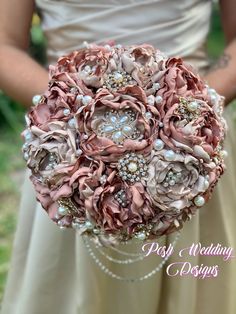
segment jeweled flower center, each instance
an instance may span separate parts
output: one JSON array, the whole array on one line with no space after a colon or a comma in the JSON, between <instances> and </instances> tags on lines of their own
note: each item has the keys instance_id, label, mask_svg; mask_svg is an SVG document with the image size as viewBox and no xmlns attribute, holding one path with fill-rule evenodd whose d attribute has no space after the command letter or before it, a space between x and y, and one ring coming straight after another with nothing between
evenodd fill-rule
<instances>
[{"instance_id":1,"label":"jeweled flower center","mask_svg":"<svg viewBox=\"0 0 236 314\"><path fill-rule=\"evenodd\" d=\"M126 111L118 111L112 110L114 111L106 112L104 116L103 121L99 126L98 129L98 133L100 136L112 139L116 144L121 144L123 143L125 139L138 139L140 136L140 132L136 127L136 117L134 112L130 110Z\"/></svg>"},{"instance_id":2,"label":"jeweled flower center","mask_svg":"<svg viewBox=\"0 0 236 314\"><path fill-rule=\"evenodd\" d=\"M123 87L132 83L132 79L131 75L124 71L112 71L114 72L109 73L106 78L104 82L104 86L102 87L106 88L110 90L115 90L119 88Z\"/></svg>"},{"instance_id":3,"label":"jeweled flower center","mask_svg":"<svg viewBox=\"0 0 236 314\"><path fill-rule=\"evenodd\" d=\"M183 98L182 99L181 97L179 106L177 110L178 114L180 114L182 118L188 121L189 122L195 119L199 116L200 112L199 108L200 106L199 102L196 100L191 100Z\"/></svg>"},{"instance_id":4,"label":"jeweled flower center","mask_svg":"<svg viewBox=\"0 0 236 314\"><path fill-rule=\"evenodd\" d=\"M173 170L169 170L163 182L162 183L164 187L168 187L175 186L173 185L180 183L178 182L183 181L183 176L182 172Z\"/></svg>"},{"instance_id":5,"label":"jeweled flower center","mask_svg":"<svg viewBox=\"0 0 236 314\"><path fill-rule=\"evenodd\" d=\"M147 175L147 170L148 168L146 164L146 160L142 157L144 156L134 153L129 153L119 160L118 164L119 174L123 180L128 181L132 183L140 181L141 179Z\"/></svg>"}]
</instances>

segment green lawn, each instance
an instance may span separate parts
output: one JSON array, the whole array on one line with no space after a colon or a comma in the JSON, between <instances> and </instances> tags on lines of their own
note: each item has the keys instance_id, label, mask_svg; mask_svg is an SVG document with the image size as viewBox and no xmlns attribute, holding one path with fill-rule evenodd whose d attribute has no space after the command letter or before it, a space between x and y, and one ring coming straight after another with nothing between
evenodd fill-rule
<instances>
[{"instance_id":1,"label":"green lawn","mask_svg":"<svg viewBox=\"0 0 236 314\"><path fill-rule=\"evenodd\" d=\"M19 134L23 127L23 113L19 106L13 102L7 97L0 93L0 302L2 297L8 269L12 246L12 242L16 225L16 217L20 195L19 194L19 189L20 185L19 178L19 174L24 165L21 155L20 149L22 144ZM209 51L212 58L216 58L222 51L224 42L220 24L218 12L214 11L212 31L209 37L208 46ZM32 51L35 56L43 60L43 55L41 51L40 41L42 40L40 31L36 28L34 30L34 43Z\"/></svg>"}]
</instances>

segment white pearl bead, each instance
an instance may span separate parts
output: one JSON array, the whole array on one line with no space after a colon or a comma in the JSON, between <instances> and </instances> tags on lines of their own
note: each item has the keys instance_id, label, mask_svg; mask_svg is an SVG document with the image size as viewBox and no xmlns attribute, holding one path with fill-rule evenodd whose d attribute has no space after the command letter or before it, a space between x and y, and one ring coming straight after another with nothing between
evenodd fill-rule
<instances>
[{"instance_id":1,"label":"white pearl bead","mask_svg":"<svg viewBox=\"0 0 236 314\"><path fill-rule=\"evenodd\" d=\"M84 224L84 225L86 228L91 230L92 228L93 230L93 225L90 221L86 221Z\"/></svg>"},{"instance_id":2,"label":"white pearl bead","mask_svg":"<svg viewBox=\"0 0 236 314\"><path fill-rule=\"evenodd\" d=\"M74 118L73 118L69 120L68 123L71 128L75 128L76 125L75 120Z\"/></svg>"},{"instance_id":3,"label":"white pearl bead","mask_svg":"<svg viewBox=\"0 0 236 314\"><path fill-rule=\"evenodd\" d=\"M77 149L76 154L77 152L78 157L79 156L82 154L82 150L81 149Z\"/></svg>"},{"instance_id":4,"label":"white pearl bead","mask_svg":"<svg viewBox=\"0 0 236 314\"><path fill-rule=\"evenodd\" d=\"M174 160L176 156L175 152L171 150L167 150L164 154L165 159L168 161L173 161Z\"/></svg>"},{"instance_id":5,"label":"white pearl bead","mask_svg":"<svg viewBox=\"0 0 236 314\"><path fill-rule=\"evenodd\" d=\"M91 71L91 67L88 65L86 65L84 69L84 71L89 72Z\"/></svg>"},{"instance_id":6,"label":"white pearl bead","mask_svg":"<svg viewBox=\"0 0 236 314\"><path fill-rule=\"evenodd\" d=\"M34 95L32 99L32 103L35 105L36 105L40 102L41 98L41 95Z\"/></svg>"},{"instance_id":7,"label":"white pearl bead","mask_svg":"<svg viewBox=\"0 0 236 314\"><path fill-rule=\"evenodd\" d=\"M153 83L153 86L152 87L156 90L160 89L160 84L158 83Z\"/></svg>"},{"instance_id":8,"label":"white pearl bead","mask_svg":"<svg viewBox=\"0 0 236 314\"><path fill-rule=\"evenodd\" d=\"M145 116L148 120L151 119L152 115L151 112L147 112L146 111Z\"/></svg>"},{"instance_id":9,"label":"white pearl bead","mask_svg":"<svg viewBox=\"0 0 236 314\"><path fill-rule=\"evenodd\" d=\"M81 101L83 99L83 95L77 95L76 100L77 101Z\"/></svg>"},{"instance_id":10,"label":"white pearl bead","mask_svg":"<svg viewBox=\"0 0 236 314\"><path fill-rule=\"evenodd\" d=\"M138 239L142 241L145 240L146 236L144 232L141 232L137 234L136 237Z\"/></svg>"},{"instance_id":11,"label":"white pearl bead","mask_svg":"<svg viewBox=\"0 0 236 314\"><path fill-rule=\"evenodd\" d=\"M68 116L70 113L70 109L67 108L63 110L63 114L66 116Z\"/></svg>"},{"instance_id":12,"label":"white pearl bead","mask_svg":"<svg viewBox=\"0 0 236 314\"><path fill-rule=\"evenodd\" d=\"M116 83L119 83L123 81L123 75L121 73L117 72L115 72L114 75L114 79Z\"/></svg>"},{"instance_id":13,"label":"white pearl bead","mask_svg":"<svg viewBox=\"0 0 236 314\"><path fill-rule=\"evenodd\" d=\"M138 168L138 165L134 162L130 162L128 165L128 170L133 173L134 172L136 172Z\"/></svg>"},{"instance_id":14,"label":"white pearl bead","mask_svg":"<svg viewBox=\"0 0 236 314\"><path fill-rule=\"evenodd\" d=\"M191 111L196 111L197 110L199 105L198 104L196 101L193 101L187 104L187 106L188 110Z\"/></svg>"},{"instance_id":15,"label":"white pearl bead","mask_svg":"<svg viewBox=\"0 0 236 314\"><path fill-rule=\"evenodd\" d=\"M151 96L148 96L147 100L149 105L153 106L155 102L155 99L153 95L149 95Z\"/></svg>"},{"instance_id":16,"label":"white pearl bead","mask_svg":"<svg viewBox=\"0 0 236 314\"><path fill-rule=\"evenodd\" d=\"M86 105L87 105L91 102L92 98L92 97L88 95L85 95L84 97L83 95L82 102L85 106Z\"/></svg>"},{"instance_id":17,"label":"white pearl bead","mask_svg":"<svg viewBox=\"0 0 236 314\"><path fill-rule=\"evenodd\" d=\"M174 181L176 180L170 180L169 184L172 186L174 186L176 182Z\"/></svg>"},{"instance_id":18,"label":"white pearl bead","mask_svg":"<svg viewBox=\"0 0 236 314\"><path fill-rule=\"evenodd\" d=\"M154 149L157 150L162 150L164 147L164 142L162 140L158 139L157 138L154 142Z\"/></svg>"},{"instance_id":19,"label":"white pearl bead","mask_svg":"<svg viewBox=\"0 0 236 314\"><path fill-rule=\"evenodd\" d=\"M205 180L204 183L204 188L207 189L208 189L209 185L209 181L207 180Z\"/></svg>"},{"instance_id":20,"label":"white pearl bead","mask_svg":"<svg viewBox=\"0 0 236 314\"><path fill-rule=\"evenodd\" d=\"M205 201L204 197L203 197L200 195L199 195L195 197L194 200L194 204L199 207L203 206L205 203Z\"/></svg>"},{"instance_id":21,"label":"white pearl bead","mask_svg":"<svg viewBox=\"0 0 236 314\"><path fill-rule=\"evenodd\" d=\"M159 95L158 94L155 98L156 103L159 104L162 102L163 98Z\"/></svg>"},{"instance_id":22,"label":"white pearl bead","mask_svg":"<svg viewBox=\"0 0 236 314\"><path fill-rule=\"evenodd\" d=\"M68 209L62 206L59 206L58 209L58 213L61 215L66 215L68 213Z\"/></svg>"}]
</instances>

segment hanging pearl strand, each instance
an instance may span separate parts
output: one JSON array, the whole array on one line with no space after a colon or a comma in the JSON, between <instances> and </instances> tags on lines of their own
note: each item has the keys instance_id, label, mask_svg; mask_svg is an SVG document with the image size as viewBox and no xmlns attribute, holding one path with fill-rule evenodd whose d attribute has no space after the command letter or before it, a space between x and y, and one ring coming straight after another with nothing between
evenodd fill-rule
<instances>
[{"instance_id":1,"label":"hanging pearl strand","mask_svg":"<svg viewBox=\"0 0 236 314\"><path fill-rule=\"evenodd\" d=\"M109 246L109 250L110 249L122 255L132 257L139 257L143 256L143 253L134 253L123 251L113 246ZM97 244L96 248L103 248L105 247L101 244ZM132 243L120 243L123 245L129 245L129 244L131 245ZM164 238L163 241L160 241L159 244L164 243ZM149 242L151 241L146 241Z\"/></svg>"},{"instance_id":2,"label":"hanging pearl strand","mask_svg":"<svg viewBox=\"0 0 236 314\"><path fill-rule=\"evenodd\" d=\"M89 254L102 271L109 276L115 279L126 282L140 282L144 280L148 279L153 276L162 269L165 264L169 258L170 255L165 256L165 258L160 262L158 266L151 271L145 275L138 277L134 278L128 277L123 277L116 274L109 270L100 260L95 254L93 250L91 248L86 237L87 236L83 236L83 240L86 248ZM178 232L172 244L174 248L180 236L180 233Z\"/></svg>"}]
</instances>

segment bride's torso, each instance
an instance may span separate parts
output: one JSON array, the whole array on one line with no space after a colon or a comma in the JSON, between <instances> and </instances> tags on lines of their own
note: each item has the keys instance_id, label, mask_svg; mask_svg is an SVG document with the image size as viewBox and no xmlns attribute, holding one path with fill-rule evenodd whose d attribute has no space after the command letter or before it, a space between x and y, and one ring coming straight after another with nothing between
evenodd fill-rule
<instances>
[{"instance_id":1,"label":"bride's torso","mask_svg":"<svg viewBox=\"0 0 236 314\"><path fill-rule=\"evenodd\" d=\"M189 59L200 67L206 65L206 57L204 49L204 44L209 30L211 10L212 5L210 0L92 0L36 0L36 4L42 15L42 26L48 41L48 62L55 62L58 57L82 46L84 41L97 43L106 41L111 39L115 40L117 44L129 44L150 43L164 52L169 55L179 55Z\"/></svg>"}]
</instances>

